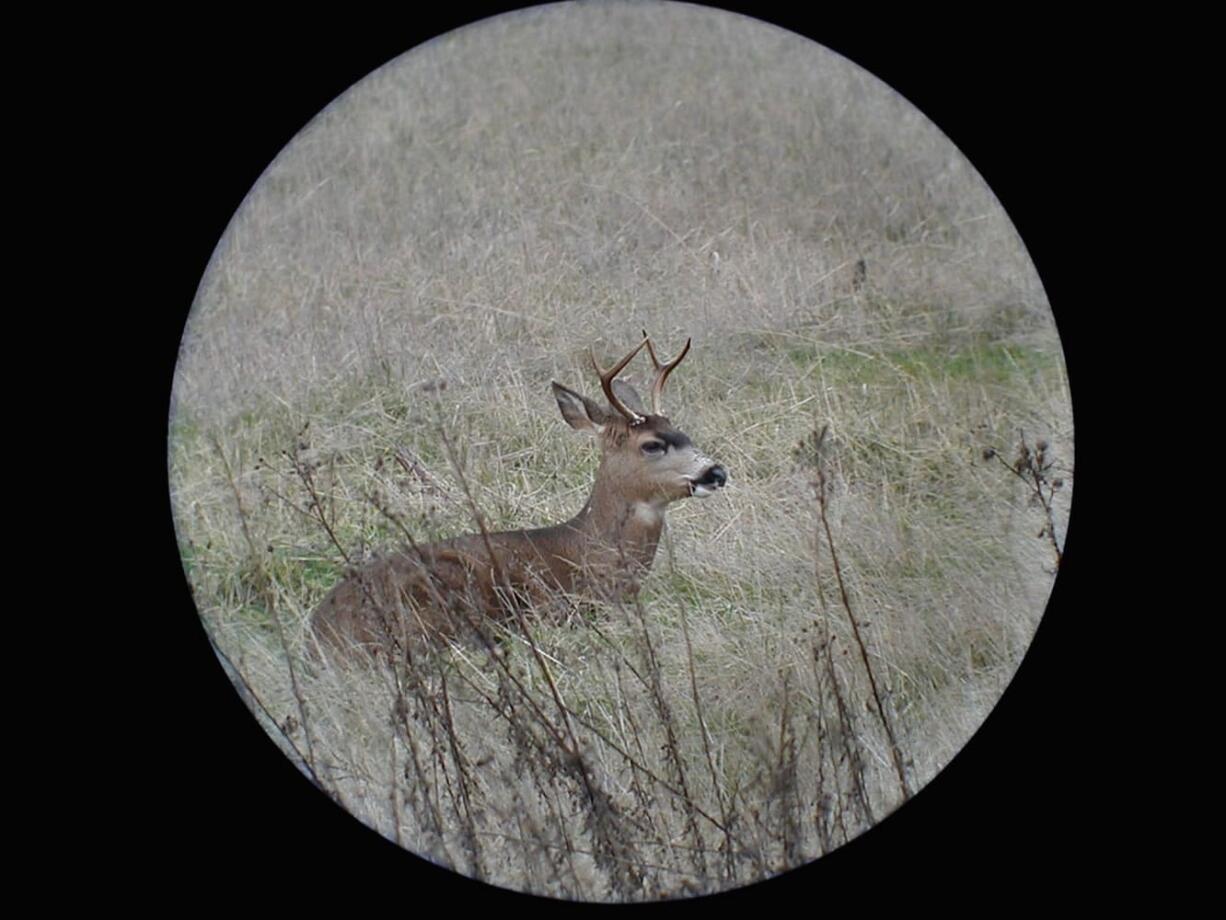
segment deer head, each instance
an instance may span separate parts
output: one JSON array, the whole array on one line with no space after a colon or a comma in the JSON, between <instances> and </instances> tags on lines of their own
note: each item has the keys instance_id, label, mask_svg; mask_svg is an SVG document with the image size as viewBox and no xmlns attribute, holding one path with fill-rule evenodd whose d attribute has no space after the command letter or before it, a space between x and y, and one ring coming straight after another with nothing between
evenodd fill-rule
<instances>
[{"instance_id":1,"label":"deer head","mask_svg":"<svg viewBox=\"0 0 1226 920\"><path fill-rule=\"evenodd\" d=\"M573 428L596 437L601 447L601 462L597 474L597 486L607 488L628 504L661 507L672 501L691 496L706 497L726 485L726 469L698 450L689 437L662 414L660 401L665 382L690 349L690 340L673 361L661 363L646 333L642 341L611 368L603 369L591 353L591 361L600 379L608 405L602 405L553 381L552 389L564 419ZM655 369L650 389L651 408L649 412L632 385L616 377L645 345Z\"/></svg>"}]
</instances>

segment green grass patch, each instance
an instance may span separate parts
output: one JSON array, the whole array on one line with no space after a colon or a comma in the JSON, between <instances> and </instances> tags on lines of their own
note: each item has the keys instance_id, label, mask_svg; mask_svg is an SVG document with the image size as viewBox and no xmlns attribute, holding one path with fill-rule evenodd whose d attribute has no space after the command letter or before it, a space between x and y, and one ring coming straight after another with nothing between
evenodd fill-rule
<instances>
[{"instance_id":1,"label":"green grass patch","mask_svg":"<svg viewBox=\"0 0 1226 920\"><path fill-rule=\"evenodd\" d=\"M938 381L967 382L1005 386L1029 377L1054 370L1058 363L1053 355L1028 346L1000 343L970 343L959 346L938 346L928 345L907 349L895 349L873 354L834 348L815 343L811 345L790 345L784 353L792 363L832 385L857 383L871 385L897 382L900 375L918 381Z\"/></svg>"}]
</instances>

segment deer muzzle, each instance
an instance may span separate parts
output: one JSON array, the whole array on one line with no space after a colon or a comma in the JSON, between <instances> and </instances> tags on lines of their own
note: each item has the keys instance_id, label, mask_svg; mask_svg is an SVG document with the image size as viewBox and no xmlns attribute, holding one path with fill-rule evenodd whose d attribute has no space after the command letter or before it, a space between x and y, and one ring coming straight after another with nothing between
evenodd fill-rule
<instances>
[{"instance_id":1,"label":"deer muzzle","mask_svg":"<svg viewBox=\"0 0 1226 920\"><path fill-rule=\"evenodd\" d=\"M690 479L690 494L699 497L704 497L725 486L727 481L727 472L721 464L714 464L705 470L696 478Z\"/></svg>"}]
</instances>

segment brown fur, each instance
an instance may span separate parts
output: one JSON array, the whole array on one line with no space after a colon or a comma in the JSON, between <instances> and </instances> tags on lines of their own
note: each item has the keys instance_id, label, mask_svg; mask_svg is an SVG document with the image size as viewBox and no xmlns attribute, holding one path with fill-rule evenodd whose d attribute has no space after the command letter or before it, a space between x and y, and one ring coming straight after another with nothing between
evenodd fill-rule
<instances>
[{"instance_id":1,"label":"brown fur","mask_svg":"<svg viewBox=\"0 0 1226 920\"><path fill-rule=\"evenodd\" d=\"M579 594L608 599L633 595L653 562L668 503L692 494L691 482L703 472L717 468L660 414L645 416L633 422L555 383L554 391L564 418L572 427L597 435L603 453L591 495L582 509L570 520L551 527L461 536L382 557L353 573L327 595L310 620L315 634L326 647L343 649L354 645L374 655L390 650L402 650L422 640L450 640L546 606L561 594ZM644 443L668 439L669 449L655 456L642 450Z\"/></svg>"}]
</instances>

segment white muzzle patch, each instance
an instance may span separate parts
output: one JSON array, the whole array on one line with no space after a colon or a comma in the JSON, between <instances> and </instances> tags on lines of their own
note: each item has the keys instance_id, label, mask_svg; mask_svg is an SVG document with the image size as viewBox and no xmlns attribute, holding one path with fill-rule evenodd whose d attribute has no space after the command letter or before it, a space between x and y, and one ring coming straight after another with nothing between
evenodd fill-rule
<instances>
[{"instance_id":1,"label":"white muzzle patch","mask_svg":"<svg viewBox=\"0 0 1226 920\"><path fill-rule=\"evenodd\" d=\"M727 480L726 470L719 464L704 456L699 456L699 468L702 472L698 476L687 477L691 496L700 497L706 497L713 494L725 485Z\"/></svg>"}]
</instances>

